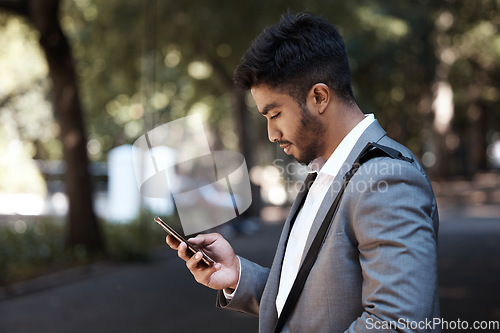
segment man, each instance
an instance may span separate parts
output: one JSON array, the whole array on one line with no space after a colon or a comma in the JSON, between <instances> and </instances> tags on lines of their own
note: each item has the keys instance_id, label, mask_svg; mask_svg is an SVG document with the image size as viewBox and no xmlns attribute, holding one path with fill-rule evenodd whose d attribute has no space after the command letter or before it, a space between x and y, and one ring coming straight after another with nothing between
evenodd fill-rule
<instances>
[{"instance_id":1,"label":"man","mask_svg":"<svg viewBox=\"0 0 500 333\"><path fill-rule=\"evenodd\" d=\"M287 332L439 331L439 327L432 325L433 319L439 317L437 278L437 243L438 217L436 203L428 178L410 151L389 138L372 115L365 116L355 102L351 88L349 67L344 43L336 28L322 19L309 14L286 14L276 26L268 27L254 42L243 58L234 75L235 83L240 87L250 90L260 113L267 118L269 141L278 143L285 153L293 155L300 163L307 164L317 176L308 191L305 185L296 200L285 223L272 267L268 269L236 256L228 242L216 234L199 235L189 241L201 248L218 263L209 268L200 263L200 253L190 257L184 243L180 244L167 236L167 242L187 262L187 266L198 282L219 291L217 302L218 306L259 316L260 332L273 332L305 255L339 190L343 178L367 143L374 142L401 152L403 159L384 157L372 159L363 164L347 186L304 287L283 329Z\"/></svg>"}]
</instances>

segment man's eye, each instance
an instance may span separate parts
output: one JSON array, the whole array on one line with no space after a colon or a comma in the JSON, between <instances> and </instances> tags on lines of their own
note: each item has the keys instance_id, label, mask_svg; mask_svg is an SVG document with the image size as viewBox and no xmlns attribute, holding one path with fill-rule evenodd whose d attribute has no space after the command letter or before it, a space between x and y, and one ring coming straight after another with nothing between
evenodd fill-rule
<instances>
[{"instance_id":1,"label":"man's eye","mask_svg":"<svg viewBox=\"0 0 500 333\"><path fill-rule=\"evenodd\" d=\"M280 112L270 118L271 119L276 119L280 114Z\"/></svg>"}]
</instances>

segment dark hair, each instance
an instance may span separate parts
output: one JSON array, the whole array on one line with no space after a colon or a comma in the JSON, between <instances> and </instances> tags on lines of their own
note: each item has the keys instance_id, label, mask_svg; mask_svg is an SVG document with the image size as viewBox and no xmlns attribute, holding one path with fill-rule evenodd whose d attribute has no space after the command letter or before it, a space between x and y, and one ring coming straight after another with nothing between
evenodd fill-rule
<instances>
[{"instance_id":1,"label":"dark hair","mask_svg":"<svg viewBox=\"0 0 500 333\"><path fill-rule=\"evenodd\" d=\"M308 91L315 83L324 83L338 95L344 101L350 103L354 101L350 80L350 72L345 45L341 36L336 27L319 17L306 13L292 14L288 13L283 15L277 24L266 28L254 41L234 73L234 81L237 86L244 89L250 89L254 86L264 84L289 94L300 104L304 103Z\"/></svg>"}]
</instances>

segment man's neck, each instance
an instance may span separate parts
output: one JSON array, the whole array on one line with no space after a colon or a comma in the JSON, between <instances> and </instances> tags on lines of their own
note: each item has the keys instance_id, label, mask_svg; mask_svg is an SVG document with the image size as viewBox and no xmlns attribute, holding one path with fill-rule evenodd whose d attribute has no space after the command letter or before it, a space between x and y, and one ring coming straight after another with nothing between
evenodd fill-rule
<instances>
[{"instance_id":1,"label":"man's neck","mask_svg":"<svg viewBox=\"0 0 500 333\"><path fill-rule=\"evenodd\" d=\"M324 136L325 144L324 152L320 155L326 160L330 157L348 133L358 124L364 119L364 114L356 104L347 106L343 104L335 109L334 112L329 112L325 124L326 131Z\"/></svg>"}]
</instances>

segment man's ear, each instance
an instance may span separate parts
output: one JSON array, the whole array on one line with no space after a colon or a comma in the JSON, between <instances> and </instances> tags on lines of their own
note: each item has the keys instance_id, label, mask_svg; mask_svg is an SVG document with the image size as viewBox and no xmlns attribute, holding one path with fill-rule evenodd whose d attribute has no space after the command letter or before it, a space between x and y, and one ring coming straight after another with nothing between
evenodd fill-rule
<instances>
[{"instance_id":1,"label":"man's ear","mask_svg":"<svg viewBox=\"0 0 500 333\"><path fill-rule=\"evenodd\" d=\"M308 98L310 102L309 106L314 108L320 115L324 112L330 102L331 94L330 90L326 84L322 83L316 83L310 90Z\"/></svg>"}]
</instances>

